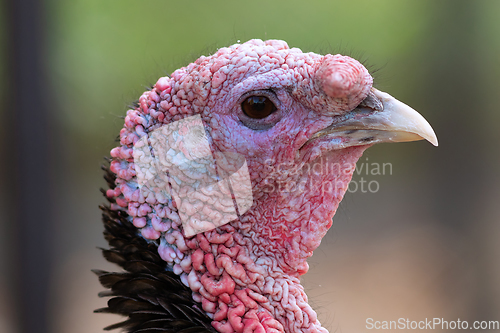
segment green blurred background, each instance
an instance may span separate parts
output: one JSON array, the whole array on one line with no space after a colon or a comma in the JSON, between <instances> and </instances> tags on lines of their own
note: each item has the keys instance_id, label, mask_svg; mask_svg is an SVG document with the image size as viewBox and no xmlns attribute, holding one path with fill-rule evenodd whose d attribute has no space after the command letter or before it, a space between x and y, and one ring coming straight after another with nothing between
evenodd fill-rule
<instances>
[{"instance_id":1,"label":"green blurred background","mask_svg":"<svg viewBox=\"0 0 500 333\"><path fill-rule=\"evenodd\" d=\"M26 322L37 320L33 313L23 313L23 303L31 304L34 312L40 310L44 318L33 332L80 333L97 332L120 318L91 312L106 303L96 295L102 289L90 268L114 269L103 260L97 247L105 247L98 205L104 201L98 189L104 186L100 165L114 145L127 108L155 79L221 47L253 38L286 40L290 46L320 53L344 53L365 61L375 78L375 86L417 109L433 125L441 144L436 148L425 142L373 146L361 159L362 163L392 163L392 175L358 174L354 180L378 181L378 193L348 192L334 219L334 225L310 262L311 270L302 280L323 325L333 332L366 332L365 319L385 320L439 318L447 320L500 320L500 147L500 19L500 0L417 0L285 1L45 0L34 14L28 5L22 10L43 18L39 28L40 54L37 60L42 71L30 78L41 82L46 99L46 124L48 167L46 191L36 193L47 201L46 210L39 215L48 231L40 236L48 250L36 260L48 269L36 288L43 291L43 301L26 298L18 281L23 264L19 249L29 248L29 232L16 225L17 209L34 209L29 203L20 208L12 193L26 191L12 175L11 147L15 147L17 101L10 92L16 89L30 95L30 79L19 82L13 89L10 50L17 29L23 29L22 22L12 21L11 5L1 6L0 59L0 96L3 106L0 116L2 171L0 198L0 333L28 332ZM38 282L35 269L28 281ZM37 246L28 252L37 258Z\"/></svg>"}]
</instances>

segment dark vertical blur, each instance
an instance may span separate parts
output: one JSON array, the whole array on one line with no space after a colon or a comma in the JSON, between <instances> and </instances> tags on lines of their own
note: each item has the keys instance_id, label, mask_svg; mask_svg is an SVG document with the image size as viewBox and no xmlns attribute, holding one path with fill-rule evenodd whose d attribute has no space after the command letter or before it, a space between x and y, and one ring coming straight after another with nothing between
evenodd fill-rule
<instances>
[{"instance_id":1,"label":"dark vertical blur","mask_svg":"<svg viewBox=\"0 0 500 333\"><path fill-rule=\"evenodd\" d=\"M428 43L420 56L425 59L426 68L421 69L426 72L423 97L429 104L430 114L435 116L431 121L439 137L440 149L429 151L436 156L430 159L434 164L429 176L435 178L429 183L434 186L429 192L432 197L434 214L447 230L450 247L459 249L468 270L474 272L475 279L471 284L476 298L469 305L469 315L477 320L492 318L496 315L490 293L492 286L484 279L491 275L482 248L484 236L478 232L483 229L481 211L486 194L482 193L488 186L488 167L486 162L490 153L487 145L489 133L480 130L484 123L480 115L487 107L486 102L489 96L485 96L488 82L481 70L486 65L481 58L480 34L484 32L477 28L482 20L480 9L484 3L480 1L456 0L446 0L433 3L430 9L434 17L432 24L429 28ZM459 275L470 273L458 271Z\"/></svg>"},{"instance_id":2,"label":"dark vertical blur","mask_svg":"<svg viewBox=\"0 0 500 333\"><path fill-rule=\"evenodd\" d=\"M51 162L49 149L51 133L46 90L47 84L44 69L44 37L45 29L42 0L7 0L7 24L8 28L7 39L8 60L7 71L8 75L6 115L7 156L12 156L9 162L6 182L11 190L9 197L11 235L10 239L12 251L9 257L12 269L10 279L12 286L11 291L14 301L17 324L20 333L48 333L48 308L47 304L50 266L49 245L51 226L51 183L49 175L51 171Z\"/></svg>"}]
</instances>

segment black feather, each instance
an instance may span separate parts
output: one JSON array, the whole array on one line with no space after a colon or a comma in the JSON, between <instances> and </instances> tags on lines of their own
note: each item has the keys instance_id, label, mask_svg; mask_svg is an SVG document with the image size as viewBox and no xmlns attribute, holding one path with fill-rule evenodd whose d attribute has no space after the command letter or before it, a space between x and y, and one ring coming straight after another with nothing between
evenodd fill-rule
<instances>
[{"instance_id":1,"label":"black feather","mask_svg":"<svg viewBox=\"0 0 500 333\"><path fill-rule=\"evenodd\" d=\"M105 259L122 267L124 272L108 272L100 270L93 270L102 285L109 290L99 293L99 297L112 297L108 302L107 307L95 310L95 312L119 314L128 317L125 321L106 327L105 330L121 329L129 333L212 333L216 332L211 325L211 320L201 309L201 305L192 299L191 290L183 284L178 276L169 270L167 264L159 256L157 250L158 245L153 242L148 242L139 236L137 229L129 221L129 217L126 212L113 210L107 205L101 205L104 228L104 237L108 242L111 249L101 249ZM115 187L115 176L108 167L102 166L105 173L104 177L111 189ZM114 200L107 200L114 204ZM100 190L105 194L106 190Z\"/></svg>"}]
</instances>

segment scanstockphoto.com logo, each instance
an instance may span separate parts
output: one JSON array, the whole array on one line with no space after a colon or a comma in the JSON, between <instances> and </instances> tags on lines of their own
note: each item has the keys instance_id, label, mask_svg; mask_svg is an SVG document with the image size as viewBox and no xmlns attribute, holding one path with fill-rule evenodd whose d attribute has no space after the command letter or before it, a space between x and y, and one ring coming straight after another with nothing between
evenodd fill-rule
<instances>
[{"instance_id":1,"label":"scanstockphoto.com logo","mask_svg":"<svg viewBox=\"0 0 500 333\"><path fill-rule=\"evenodd\" d=\"M371 330L440 330L438 331L447 330L500 330L500 321L496 320L488 321L475 321L471 322L459 319L455 320L446 320L443 318L426 318L423 320L411 320L407 318L400 318L397 320L388 321L384 320L380 321L372 318L366 318L366 329Z\"/></svg>"},{"instance_id":2,"label":"scanstockphoto.com logo","mask_svg":"<svg viewBox=\"0 0 500 333\"><path fill-rule=\"evenodd\" d=\"M211 152L209 141L200 115L195 115L160 127L143 136L134 144L133 155L138 186L144 198L155 198L156 202L165 203L169 200L174 200L187 237L216 228L236 219L247 211L253 204L252 186L246 159L243 155L232 152ZM297 192L314 188L326 193L350 192L377 193L381 187L375 177L392 174L392 163L371 163L366 159L355 164L327 163L321 160L311 164L279 164L268 161L264 162L268 166L267 177L274 181L263 191ZM349 184L347 190L345 182L329 182L318 176L326 173L340 175L344 173L348 175L354 174L354 178Z\"/></svg>"},{"instance_id":3,"label":"scanstockphoto.com logo","mask_svg":"<svg viewBox=\"0 0 500 333\"><path fill-rule=\"evenodd\" d=\"M362 193L377 193L380 189L379 176L391 176L393 171L392 163L369 162L369 158L367 157L363 160L361 160L355 165L353 178L349 184L347 191L351 193L359 192Z\"/></svg>"},{"instance_id":4,"label":"scanstockphoto.com logo","mask_svg":"<svg viewBox=\"0 0 500 333\"><path fill-rule=\"evenodd\" d=\"M268 169L268 178L278 180L274 183L268 184L264 191L270 193L278 191L287 193L302 192L315 188L320 188L321 194L341 192L345 190L350 193L377 193L380 189L380 184L379 180L381 176L392 175L393 167L391 163L386 163L370 162L368 157L355 163L330 163L320 158L311 164L276 163L272 160L264 161ZM326 181L317 176L323 174L354 175L346 190L344 181ZM320 179L321 183L315 184Z\"/></svg>"},{"instance_id":5,"label":"scanstockphoto.com logo","mask_svg":"<svg viewBox=\"0 0 500 333\"><path fill-rule=\"evenodd\" d=\"M138 185L144 197L154 196L160 202L171 199L175 201L185 234L188 237L216 228L238 218L249 209L253 202L251 182L246 161L243 155L234 153L212 153L201 117L198 115L180 120L163 126L142 137L134 144L133 155Z\"/></svg>"}]
</instances>

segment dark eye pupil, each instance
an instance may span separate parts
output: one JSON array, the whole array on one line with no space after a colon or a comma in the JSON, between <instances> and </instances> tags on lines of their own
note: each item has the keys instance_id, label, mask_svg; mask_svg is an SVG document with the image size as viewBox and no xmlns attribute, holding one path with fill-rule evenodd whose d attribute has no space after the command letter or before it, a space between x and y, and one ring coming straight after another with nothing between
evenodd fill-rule
<instances>
[{"instance_id":1,"label":"dark eye pupil","mask_svg":"<svg viewBox=\"0 0 500 333\"><path fill-rule=\"evenodd\" d=\"M260 119L264 118L268 116L277 109L274 104L269 98L263 96L252 96L245 99L242 103L242 109L245 114L251 118Z\"/></svg>"}]
</instances>

